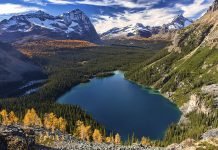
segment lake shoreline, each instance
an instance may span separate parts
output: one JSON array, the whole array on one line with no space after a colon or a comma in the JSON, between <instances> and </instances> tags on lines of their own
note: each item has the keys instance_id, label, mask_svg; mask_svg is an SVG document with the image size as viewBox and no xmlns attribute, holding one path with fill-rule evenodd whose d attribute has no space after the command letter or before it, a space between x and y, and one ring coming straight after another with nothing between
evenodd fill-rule
<instances>
[{"instance_id":1,"label":"lake shoreline","mask_svg":"<svg viewBox=\"0 0 218 150\"><path fill-rule=\"evenodd\" d=\"M177 112L174 115L178 114L179 116L177 120L176 118L176 123L178 122L181 116L181 113L177 106L173 103L167 98L165 97L157 90L152 89L152 88L137 84L138 83L129 80L125 77L124 72L125 71L115 70L117 71L112 71L110 72L110 76L104 77L100 77L100 78L96 76L92 76L92 78L90 78L88 82L84 83L84 82L72 87L71 89L61 96L59 98L56 102L60 103L61 104L76 105L80 107L84 110L90 115L93 116L94 119L105 127L106 127L107 130L111 130L111 128L107 128L104 123L96 119L95 115L85 108L78 103L73 102L72 104L70 101L70 103L59 100L62 99L67 95L68 95L73 92L74 94L75 90L77 94L78 93L80 88L87 87L89 87L93 82L97 82L98 80L105 83L108 80L112 79L117 76L121 76L120 78L126 82L130 82L128 84L132 85L137 88L138 88L142 89L140 90L146 92L151 95L156 95L162 99L166 99L166 101L162 103L167 103L164 105L172 105L167 107L173 107L173 110ZM162 138L163 137L166 131L165 129L164 131L160 131L159 134ZM81 92L80 96L89 95L88 93L82 94ZM74 98L76 97L72 98L71 99L71 100L74 99L73 101L75 100L79 100L79 98ZM90 97L88 98L83 98L86 99L91 99L95 100L95 97L94 99ZM104 95L104 92L98 91ZM131 135L131 132L129 132L129 135ZM113 96L115 93L114 94L111 93ZM143 106L147 107L146 105ZM106 72L107 74L109 73L107 72ZM93 93L92 93L92 94L96 95ZM155 106L156 107L159 105ZM113 76L112 74L113 72ZM103 87L102 89L104 89ZM103 97L102 99L104 99ZM127 105L126 103L125 105ZM153 105L152 107L154 107ZM164 117L163 119L165 119ZM123 75L120 75L121 74ZM146 102L146 99L145 100ZM136 102L137 104L137 101Z\"/></svg>"}]
</instances>

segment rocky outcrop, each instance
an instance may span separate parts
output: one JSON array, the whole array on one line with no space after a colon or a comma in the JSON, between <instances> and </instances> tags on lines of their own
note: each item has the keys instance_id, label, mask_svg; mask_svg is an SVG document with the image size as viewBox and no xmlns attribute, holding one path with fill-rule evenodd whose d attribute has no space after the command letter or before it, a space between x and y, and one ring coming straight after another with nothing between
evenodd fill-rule
<instances>
[{"instance_id":1,"label":"rocky outcrop","mask_svg":"<svg viewBox=\"0 0 218 150\"><path fill-rule=\"evenodd\" d=\"M190 96L190 100L181 107L180 108L180 109L183 113L183 115L186 115L190 113L191 112L195 111L195 110L199 112L201 112L205 114L208 114L210 110L206 108L202 101L200 99L196 94L194 94Z\"/></svg>"},{"instance_id":2,"label":"rocky outcrop","mask_svg":"<svg viewBox=\"0 0 218 150\"><path fill-rule=\"evenodd\" d=\"M178 144L179 143L175 143L170 145L165 149L168 150L189 150L206 149L204 150L209 149L217 149L218 147L218 129L216 128L217 129L213 129L209 130L206 132L201 136L201 140L197 141L192 139L188 139Z\"/></svg>"},{"instance_id":3,"label":"rocky outcrop","mask_svg":"<svg viewBox=\"0 0 218 150\"><path fill-rule=\"evenodd\" d=\"M33 131L34 130L25 130L21 128L14 126L0 126L0 149L3 150L27 150L33 148L35 144L35 135Z\"/></svg>"},{"instance_id":4,"label":"rocky outcrop","mask_svg":"<svg viewBox=\"0 0 218 150\"><path fill-rule=\"evenodd\" d=\"M203 86L201 89L203 93L209 94L209 95L213 96L214 104L217 109L218 107L218 84L213 84L211 85Z\"/></svg>"},{"instance_id":5,"label":"rocky outcrop","mask_svg":"<svg viewBox=\"0 0 218 150\"><path fill-rule=\"evenodd\" d=\"M204 86L201 88L202 92L207 93L214 96L218 96L218 84L214 84L210 85Z\"/></svg>"},{"instance_id":6,"label":"rocky outcrop","mask_svg":"<svg viewBox=\"0 0 218 150\"><path fill-rule=\"evenodd\" d=\"M76 138L69 134L60 132L61 131L56 130L52 132L43 128L33 127L25 127L20 125L6 126L0 125L0 150L163 150L164 148L153 147L149 146L143 146L140 144L133 144L130 146L118 145L102 143L100 144L92 142L87 142L79 140L76 139Z\"/></svg>"},{"instance_id":7,"label":"rocky outcrop","mask_svg":"<svg viewBox=\"0 0 218 150\"><path fill-rule=\"evenodd\" d=\"M208 11L211 12L209 11L213 11L213 12L218 10L218 0L215 0L213 4L209 9Z\"/></svg>"},{"instance_id":8,"label":"rocky outcrop","mask_svg":"<svg viewBox=\"0 0 218 150\"><path fill-rule=\"evenodd\" d=\"M192 94L190 97L190 99L187 103L183 104L184 105L180 107L180 109L182 113L182 115L180 119L179 124L185 124L189 123L188 118L186 118L186 114L187 115L192 112L195 111L197 111L199 113L209 114L210 110L210 109L205 106L204 101L203 103L201 99L200 101L200 99L196 94Z\"/></svg>"},{"instance_id":9,"label":"rocky outcrop","mask_svg":"<svg viewBox=\"0 0 218 150\"><path fill-rule=\"evenodd\" d=\"M209 130L202 135L202 139L206 140L210 138L218 138L218 128L214 129Z\"/></svg>"}]
</instances>

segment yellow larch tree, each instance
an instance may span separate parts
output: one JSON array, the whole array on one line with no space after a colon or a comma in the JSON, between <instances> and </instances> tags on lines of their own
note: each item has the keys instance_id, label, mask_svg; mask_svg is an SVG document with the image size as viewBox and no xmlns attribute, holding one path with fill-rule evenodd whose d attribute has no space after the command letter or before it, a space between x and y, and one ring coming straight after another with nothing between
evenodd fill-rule
<instances>
[{"instance_id":1,"label":"yellow larch tree","mask_svg":"<svg viewBox=\"0 0 218 150\"><path fill-rule=\"evenodd\" d=\"M9 120L7 111L4 109L0 112L0 113L2 120L2 124L5 125L10 125L10 120Z\"/></svg>"},{"instance_id":2,"label":"yellow larch tree","mask_svg":"<svg viewBox=\"0 0 218 150\"><path fill-rule=\"evenodd\" d=\"M121 139L119 134L117 133L115 136L114 143L118 145L121 144Z\"/></svg>"},{"instance_id":3,"label":"yellow larch tree","mask_svg":"<svg viewBox=\"0 0 218 150\"><path fill-rule=\"evenodd\" d=\"M65 132L66 131L67 121L61 117L58 119L58 128L61 130L59 131Z\"/></svg>"},{"instance_id":4,"label":"yellow larch tree","mask_svg":"<svg viewBox=\"0 0 218 150\"><path fill-rule=\"evenodd\" d=\"M24 117L23 122L25 126L42 126L42 122L38 115L37 114L35 110L36 109L31 108L33 109L28 109L27 112Z\"/></svg>"},{"instance_id":5,"label":"yellow larch tree","mask_svg":"<svg viewBox=\"0 0 218 150\"><path fill-rule=\"evenodd\" d=\"M45 114L44 119L44 127L48 129L51 129L53 131L58 128L59 122L59 120L54 113L48 113L50 114Z\"/></svg>"},{"instance_id":6,"label":"yellow larch tree","mask_svg":"<svg viewBox=\"0 0 218 150\"><path fill-rule=\"evenodd\" d=\"M8 118L9 118L11 124L16 124L17 123L19 119L18 118L12 110L9 114Z\"/></svg>"},{"instance_id":7,"label":"yellow larch tree","mask_svg":"<svg viewBox=\"0 0 218 150\"><path fill-rule=\"evenodd\" d=\"M141 142L142 145L147 146L145 145L150 146L151 144L151 140L148 138L142 137Z\"/></svg>"},{"instance_id":8,"label":"yellow larch tree","mask_svg":"<svg viewBox=\"0 0 218 150\"><path fill-rule=\"evenodd\" d=\"M74 135L75 136L82 140L86 140L89 141L91 133L91 126L87 125L89 126L85 126L83 122L79 120L79 121L76 122L76 129Z\"/></svg>"},{"instance_id":9,"label":"yellow larch tree","mask_svg":"<svg viewBox=\"0 0 218 150\"><path fill-rule=\"evenodd\" d=\"M102 143L102 135L98 129L95 129L93 133L92 137L94 141L94 142L98 143Z\"/></svg>"}]
</instances>

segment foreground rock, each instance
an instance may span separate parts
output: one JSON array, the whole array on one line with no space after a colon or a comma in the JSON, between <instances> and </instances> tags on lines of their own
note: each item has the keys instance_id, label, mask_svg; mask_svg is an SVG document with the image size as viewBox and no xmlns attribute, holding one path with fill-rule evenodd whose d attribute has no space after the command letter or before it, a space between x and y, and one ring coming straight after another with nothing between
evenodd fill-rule
<instances>
[{"instance_id":1,"label":"foreground rock","mask_svg":"<svg viewBox=\"0 0 218 150\"><path fill-rule=\"evenodd\" d=\"M0 149L3 150L23 150L31 148L35 145L35 135L33 131L31 130L24 130L18 127L12 126L1 126L0 129Z\"/></svg>"},{"instance_id":2,"label":"foreground rock","mask_svg":"<svg viewBox=\"0 0 218 150\"><path fill-rule=\"evenodd\" d=\"M212 129L208 131L203 134L201 140L197 141L192 139L188 139L184 141L179 144L176 143L172 144L165 148L145 146L137 143L130 146L120 145L109 144L103 143L100 144L92 142L87 142L78 140L71 135L57 131L51 132L43 128L32 128L28 127L28 128L18 125L10 126L6 126L0 125L0 150L191 150L191 149L195 150L198 148L202 148L206 149L209 147L214 149L218 148L218 129Z\"/></svg>"}]
</instances>

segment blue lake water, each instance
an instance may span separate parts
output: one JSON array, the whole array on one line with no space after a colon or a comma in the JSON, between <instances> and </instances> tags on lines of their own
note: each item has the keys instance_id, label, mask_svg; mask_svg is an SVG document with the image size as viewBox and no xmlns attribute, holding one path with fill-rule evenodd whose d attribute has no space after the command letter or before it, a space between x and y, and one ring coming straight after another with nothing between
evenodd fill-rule
<instances>
[{"instance_id":1,"label":"blue lake water","mask_svg":"<svg viewBox=\"0 0 218 150\"><path fill-rule=\"evenodd\" d=\"M124 140L133 133L136 137L140 138L143 136L149 137L152 139L161 139L164 135L164 133L169 125L174 122L178 121L181 115L179 109L167 99L159 94L159 93L147 88L144 88L125 79L123 73L119 71L115 71L115 75L109 77L101 78L93 78L90 82L81 84L73 88L68 92L58 99L58 102L64 104L69 104L78 105L85 110L85 111L93 116L93 118L106 127L107 131L111 131L118 132Z\"/></svg>"}]
</instances>

